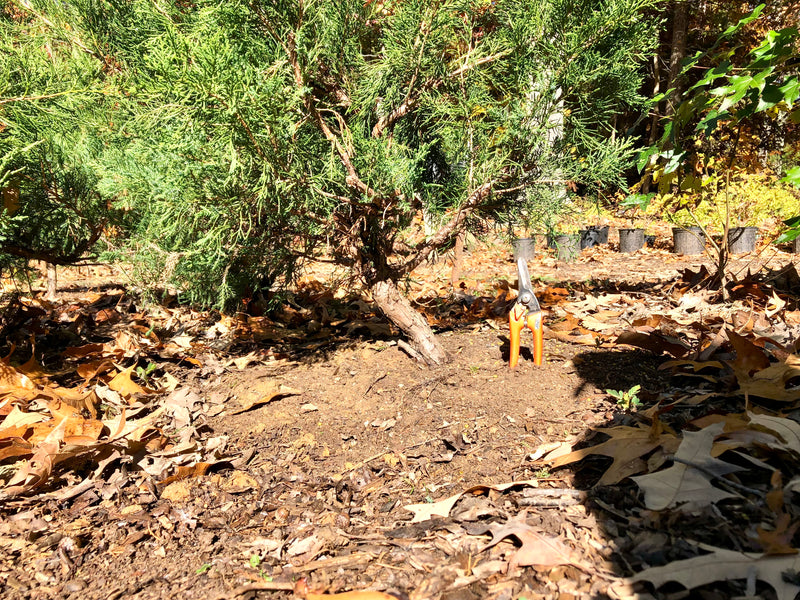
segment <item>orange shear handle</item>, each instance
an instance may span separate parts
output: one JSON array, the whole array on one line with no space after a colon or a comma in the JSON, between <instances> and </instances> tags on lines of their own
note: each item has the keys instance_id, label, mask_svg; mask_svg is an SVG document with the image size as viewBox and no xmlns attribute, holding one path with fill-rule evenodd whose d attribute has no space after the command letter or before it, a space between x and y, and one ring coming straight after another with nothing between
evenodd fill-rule
<instances>
[{"instance_id":1,"label":"orange shear handle","mask_svg":"<svg viewBox=\"0 0 800 600\"><path fill-rule=\"evenodd\" d=\"M533 356L535 365L541 365L543 356L543 342L542 313L539 311L529 313L524 305L515 304L509 315L510 337L510 352L509 365L512 369L517 366L519 358L520 346L520 338L522 329L526 326L533 332Z\"/></svg>"}]
</instances>

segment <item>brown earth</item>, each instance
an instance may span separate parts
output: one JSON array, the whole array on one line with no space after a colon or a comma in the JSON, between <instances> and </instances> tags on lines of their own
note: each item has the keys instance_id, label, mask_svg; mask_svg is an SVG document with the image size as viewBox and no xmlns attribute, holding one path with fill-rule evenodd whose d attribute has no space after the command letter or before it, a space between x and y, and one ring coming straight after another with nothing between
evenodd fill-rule
<instances>
[{"instance_id":1,"label":"brown earth","mask_svg":"<svg viewBox=\"0 0 800 600\"><path fill-rule=\"evenodd\" d=\"M686 552L667 526L659 529L637 505L637 491L630 486L589 492L598 469L549 471L534 460L539 447L589 435L589 428L613 422L637 422L604 391L642 385L644 400L671 385L657 355L637 350L569 344L550 336L545 342L545 364L536 368L525 348L518 369L508 369L508 336L503 314L470 322L440 323L439 335L453 362L439 368L424 368L399 349L392 335L368 336L363 328L340 337L300 328L298 347L281 360L259 360L241 369L220 359L193 370L171 369L187 390L198 395L194 427L204 440L219 438L219 459L188 477L160 482L123 468L71 497L53 489L34 498L10 499L0 514L0 590L7 599L288 598L297 579L306 577L310 589L331 593L352 590L382 590L401 598L463 600L478 598L648 598L644 588L621 581L645 565L662 564ZM709 262L704 258L677 257L657 247L627 257L604 247L586 251L575 264L559 264L548 254L530 261L538 287L561 286L576 300L588 288L665 295L683 268ZM501 244L474 247L463 272L464 290L478 296L515 274L510 254ZM415 272L421 302L434 307L450 275L448 260ZM449 515L413 522L409 504L435 502L462 493ZM794 257L766 250L756 263L784 264ZM497 524L521 519L525 526L505 536ZM735 590L707 591L706 598L731 598ZM99 283L63 280L61 289ZM239 351L265 351L269 341ZM663 592L658 598L701 597ZM736 259L744 270L753 255ZM617 507L634 507L634 518Z\"/></svg>"}]
</instances>

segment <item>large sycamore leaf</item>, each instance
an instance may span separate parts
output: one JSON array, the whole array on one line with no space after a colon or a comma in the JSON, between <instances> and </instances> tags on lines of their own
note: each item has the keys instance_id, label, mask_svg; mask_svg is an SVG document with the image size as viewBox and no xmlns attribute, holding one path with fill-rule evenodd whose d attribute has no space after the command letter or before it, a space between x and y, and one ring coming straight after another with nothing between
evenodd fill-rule
<instances>
[{"instance_id":1,"label":"large sycamore leaf","mask_svg":"<svg viewBox=\"0 0 800 600\"><path fill-rule=\"evenodd\" d=\"M632 581L648 581L659 587L668 582L677 582L690 590L696 587L720 581L736 579L746 579L751 572L758 579L773 587L779 600L793 600L800 591L800 586L785 580L782 574L800 571L800 555L773 556L757 553L743 553L720 548L707 548L714 551L710 554L673 562L663 566L650 568L634 576Z\"/></svg>"},{"instance_id":2,"label":"large sycamore leaf","mask_svg":"<svg viewBox=\"0 0 800 600\"><path fill-rule=\"evenodd\" d=\"M669 508L678 508L685 511L692 511L735 495L715 487L711 483L711 479L740 470L740 467L712 457L711 453L715 436L722 433L724 424L720 422L711 425L697 432L686 432L676 454L673 466L658 472L632 478L643 491L645 495L645 505L652 510L663 510Z\"/></svg>"},{"instance_id":3,"label":"large sycamore leaf","mask_svg":"<svg viewBox=\"0 0 800 600\"><path fill-rule=\"evenodd\" d=\"M545 458L553 469L558 467L578 461L590 455L603 455L613 458L612 464L599 480L596 485L613 485L627 477L646 470L647 464L641 457L660 446L668 453L673 453L681 441L676 435L666 434L655 435L651 428L642 426L637 427L620 426L606 429L600 429L596 431L609 435L610 439L594 446L577 450L565 455L554 457L554 452Z\"/></svg>"}]
</instances>

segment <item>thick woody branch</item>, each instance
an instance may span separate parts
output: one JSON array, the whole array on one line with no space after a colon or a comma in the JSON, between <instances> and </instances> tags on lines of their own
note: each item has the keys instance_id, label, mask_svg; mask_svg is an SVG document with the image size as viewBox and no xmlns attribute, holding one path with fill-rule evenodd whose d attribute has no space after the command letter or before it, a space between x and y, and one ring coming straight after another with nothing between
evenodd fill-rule
<instances>
[{"instance_id":1,"label":"thick woody branch","mask_svg":"<svg viewBox=\"0 0 800 600\"><path fill-rule=\"evenodd\" d=\"M66 266L75 264L83 260L89 260L84 255L98 240L102 234L99 228L93 231L89 238L80 243L74 251L68 254L64 254L54 249L42 249L36 250L22 246L10 244L6 244L0 245L0 252L21 258L32 260L38 260L57 265Z\"/></svg>"},{"instance_id":2,"label":"thick woody branch","mask_svg":"<svg viewBox=\"0 0 800 600\"><path fill-rule=\"evenodd\" d=\"M416 106L419 97L415 94L414 96L408 97L396 108L386 115L380 118L373 128L371 133L373 138L378 138L382 136L384 131L409 112L409 111Z\"/></svg>"},{"instance_id":3,"label":"thick woody branch","mask_svg":"<svg viewBox=\"0 0 800 600\"><path fill-rule=\"evenodd\" d=\"M347 172L346 183L368 197L374 197L378 194L360 178L353 164L351 155L331 129L315 105L315 99L312 94L304 94L304 106L322 132L325 137L334 148ZM306 85L297 53L294 32L290 32L284 45L292 68L296 85L301 89Z\"/></svg>"},{"instance_id":4,"label":"thick woody branch","mask_svg":"<svg viewBox=\"0 0 800 600\"><path fill-rule=\"evenodd\" d=\"M463 228L468 217L491 193L493 186L499 181L493 180L482 185L475 190L452 218L418 248L416 254L404 263L393 269L398 276L408 274L425 261L438 248L444 245L449 239Z\"/></svg>"}]
</instances>

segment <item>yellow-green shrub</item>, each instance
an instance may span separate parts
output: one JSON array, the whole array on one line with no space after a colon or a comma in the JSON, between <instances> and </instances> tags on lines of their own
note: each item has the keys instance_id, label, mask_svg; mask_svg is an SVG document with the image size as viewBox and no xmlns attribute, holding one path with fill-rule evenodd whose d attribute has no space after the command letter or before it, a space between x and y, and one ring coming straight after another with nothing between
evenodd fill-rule
<instances>
[{"instance_id":1,"label":"yellow-green shrub","mask_svg":"<svg viewBox=\"0 0 800 600\"><path fill-rule=\"evenodd\" d=\"M718 231L723 228L726 220L726 193L729 201L731 227L740 226L755 226L764 231L776 231L783 220L797 214L800 198L800 194L788 186L780 183L773 177L762 174L738 174L731 179L727 189L724 180L715 186L711 182L705 185L702 192L691 194L682 193L678 199L672 193L654 198L648 210L649 214L656 215L679 226L687 226L696 224L690 213L684 207L689 207L699 222L704 226Z\"/></svg>"}]
</instances>

